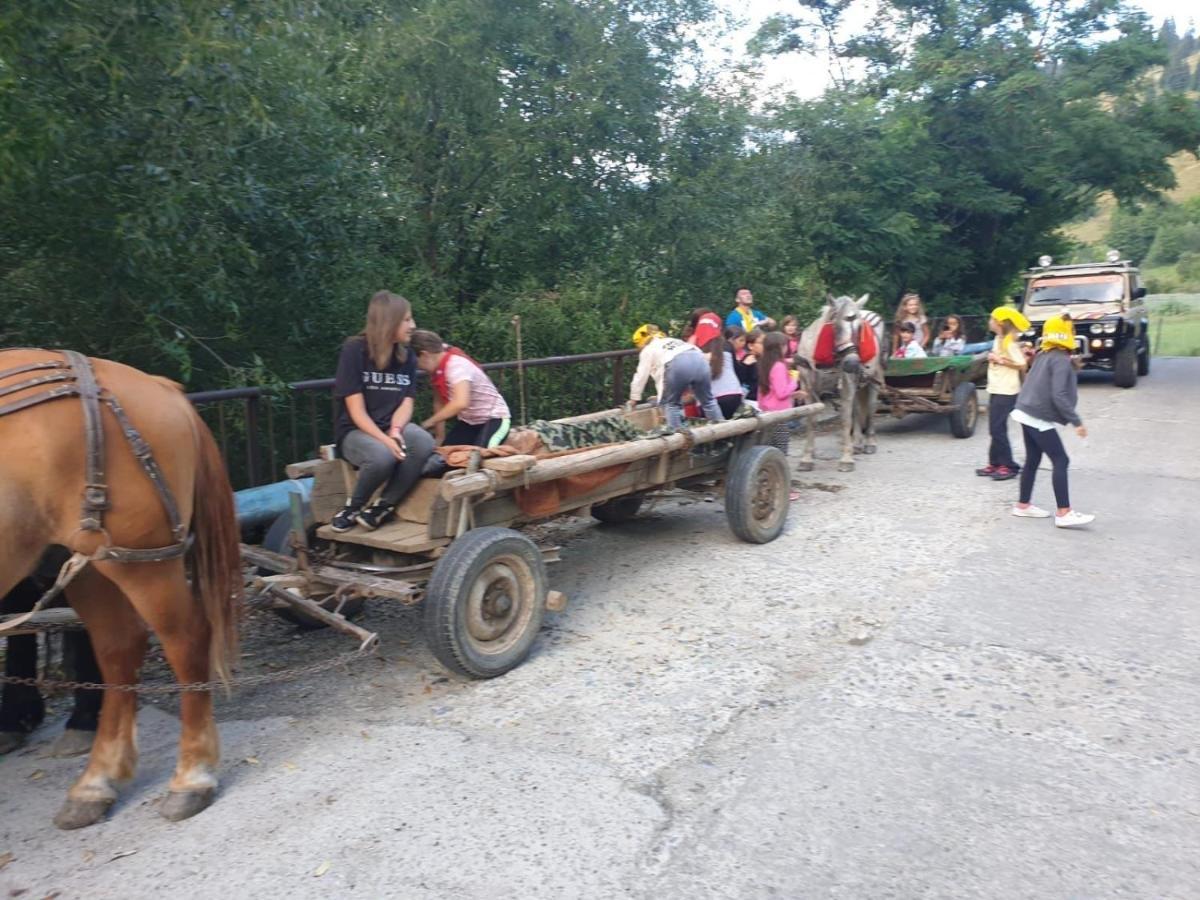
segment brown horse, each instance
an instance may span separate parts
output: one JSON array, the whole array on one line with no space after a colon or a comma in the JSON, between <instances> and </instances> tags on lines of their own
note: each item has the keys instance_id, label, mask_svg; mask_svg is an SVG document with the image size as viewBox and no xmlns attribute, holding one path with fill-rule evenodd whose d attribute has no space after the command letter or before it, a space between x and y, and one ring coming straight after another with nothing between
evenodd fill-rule
<instances>
[{"instance_id":1,"label":"brown horse","mask_svg":"<svg viewBox=\"0 0 1200 900\"><path fill-rule=\"evenodd\" d=\"M67 370L62 352L20 349L0 353L0 530L6 537L0 548L0 597L30 573L47 548L54 545L94 557L64 588L68 600L86 625L106 684L134 684L148 644L148 627L154 631L178 680L187 683L227 677L235 652L241 578L237 528L231 489L214 439L177 384L111 361L90 360L100 399L90 405L81 398L91 377L86 362ZM98 730L86 769L72 787L54 823L63 828L81 827L101 820L116 799L118 786L132 777L136 764L136 693L108 689L104 696ZM171 821L189 817L210 804L215 793L219 747L209 691L183 693L178 763L160 812ZM97 436L95 448L85 439L85 419L95 422L86 432ZM97 468L95 450L104 450ZM174 554L154 550L174 546ZM179 544L187 535L186 556Z\"/></svg>"}]
</instances>

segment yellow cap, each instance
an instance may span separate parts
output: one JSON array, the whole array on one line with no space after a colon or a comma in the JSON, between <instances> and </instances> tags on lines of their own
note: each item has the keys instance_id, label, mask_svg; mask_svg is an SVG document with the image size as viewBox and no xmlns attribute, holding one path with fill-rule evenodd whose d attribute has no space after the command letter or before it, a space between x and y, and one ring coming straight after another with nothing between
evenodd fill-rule
<instances>
[{"instance_id":1,"label":"yellow cap","mask_svg":"<svg viewBox=\"0 0 1200 900\"><path fill-rule=\"evenodd\" d=\"M1072 321L1062 316L1053 316L1044 323L1041 342L1041 349L1063 348L1073 352L1076 347Z\"/></svg>"},{"instance_id":2,"label":"yellow cap","mask_svg":"<svg viewBox=\"0 0 1200 900\"><path fill-rule=\"evenodd\" d=\"M1020 311L1008 306L1001 306L993 309L990 316L1000 322L1011 322L1016 329L1023 332L1030 328L1030 322Z\"/></svg>"},{"instance_id":3,"label":"yellow cap","mask_svg":"<svg viewBox=\"0 0 1200 900\"><path fill-rule=\"evenodd\" d=\"M635 347L640 349L653 338L661 336L661 331L658 326L650 323L646 323L639 327L632 335L632 342Z\"/></svg>"}]
</instances>

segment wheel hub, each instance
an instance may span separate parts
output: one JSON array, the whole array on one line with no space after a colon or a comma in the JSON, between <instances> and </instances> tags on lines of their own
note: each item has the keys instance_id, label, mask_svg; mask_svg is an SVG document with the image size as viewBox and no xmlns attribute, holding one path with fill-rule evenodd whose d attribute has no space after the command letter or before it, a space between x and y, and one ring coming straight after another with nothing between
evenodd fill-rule
<instances>
[{"instance_id":1,"label":"wheel hub","mask_svg":"<svg viewBox=\"0 0 1200 900\"><path fill-rule=\"evenodd\" d=\"M524 617L524 610L531 602L528 573L522 572L516 562L503 559L494 561L481 571L472 588L468 598L465 621L470 636L477 641L487 643L501 641Z\"/></svg>"}]
</instances>

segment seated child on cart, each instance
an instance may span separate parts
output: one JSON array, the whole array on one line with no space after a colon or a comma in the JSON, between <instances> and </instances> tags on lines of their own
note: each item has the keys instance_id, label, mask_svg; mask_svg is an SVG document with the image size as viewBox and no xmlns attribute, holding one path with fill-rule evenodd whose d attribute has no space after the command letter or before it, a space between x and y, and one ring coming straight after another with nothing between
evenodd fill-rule
<instances>
[{"instance_id":1,"label":"seated child on cart","mask_svg":"<svg viewBox=\"0 0 1200 900\"><path fill-rule=\"evenodd\" d=\"M412 333L410 346L415 353L417 366L430 376L434 394L434 414L421 423L423 427L432 430L440 443L447 446L470 445L490 448L500 445L510 433L511 414L507 403L483 369L460 349L445 344L441 337L432 331L418 329ZM447 435L444 423L452 418L457 420Z\"/></svg>"}]
</instances>

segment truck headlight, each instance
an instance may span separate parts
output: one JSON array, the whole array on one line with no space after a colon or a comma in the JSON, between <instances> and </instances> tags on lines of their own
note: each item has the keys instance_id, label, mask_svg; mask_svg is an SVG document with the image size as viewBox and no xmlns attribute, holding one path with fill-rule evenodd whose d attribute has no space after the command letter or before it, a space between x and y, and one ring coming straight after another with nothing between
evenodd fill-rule
<instances>
[{"instance_id":1,"label":"truck headlight","mask_svg":"<svg viewBox=\"0 0 1200 900\"><path fill-rule=\"evenodd\" d=\"M1103 327L1103 332L1107 334L1115 334L1118 329L1118 323L1113 322L1111 323L1106 323Z\"/></svg>"},{"instance_id":2,"label":"truck headlight","mask_svg":"<svg viewBox=\"0 0 1200 900\"><path fill-rule=\"evenodd\" d=\"M1104 326L1101 324L1092 324L1089 329L1091 334L1099 334L1103 332Z\"/></svg>"},{"instance_id":3,"label":"truck headlight","mask_svg":"<svg viewBox=\"0 0 1200 900\"><path fill-rule=\"evenodd\" d=\"M1104 346L1107 348L1112 348L1114 345L1114 340L1110 338L1104 340Z\"/></svg>"},{"instance_id":4,"label":"truck headlight","mask_svg":"<svg viewBox=\"0 0 1200 900\"><path fill-rule=\"evenodd\" d=\"M1103 345L1103 340L1100 338L1093 338L1090 342L1092 349L1100 349Z\"/></svg>"}]
</instances>

